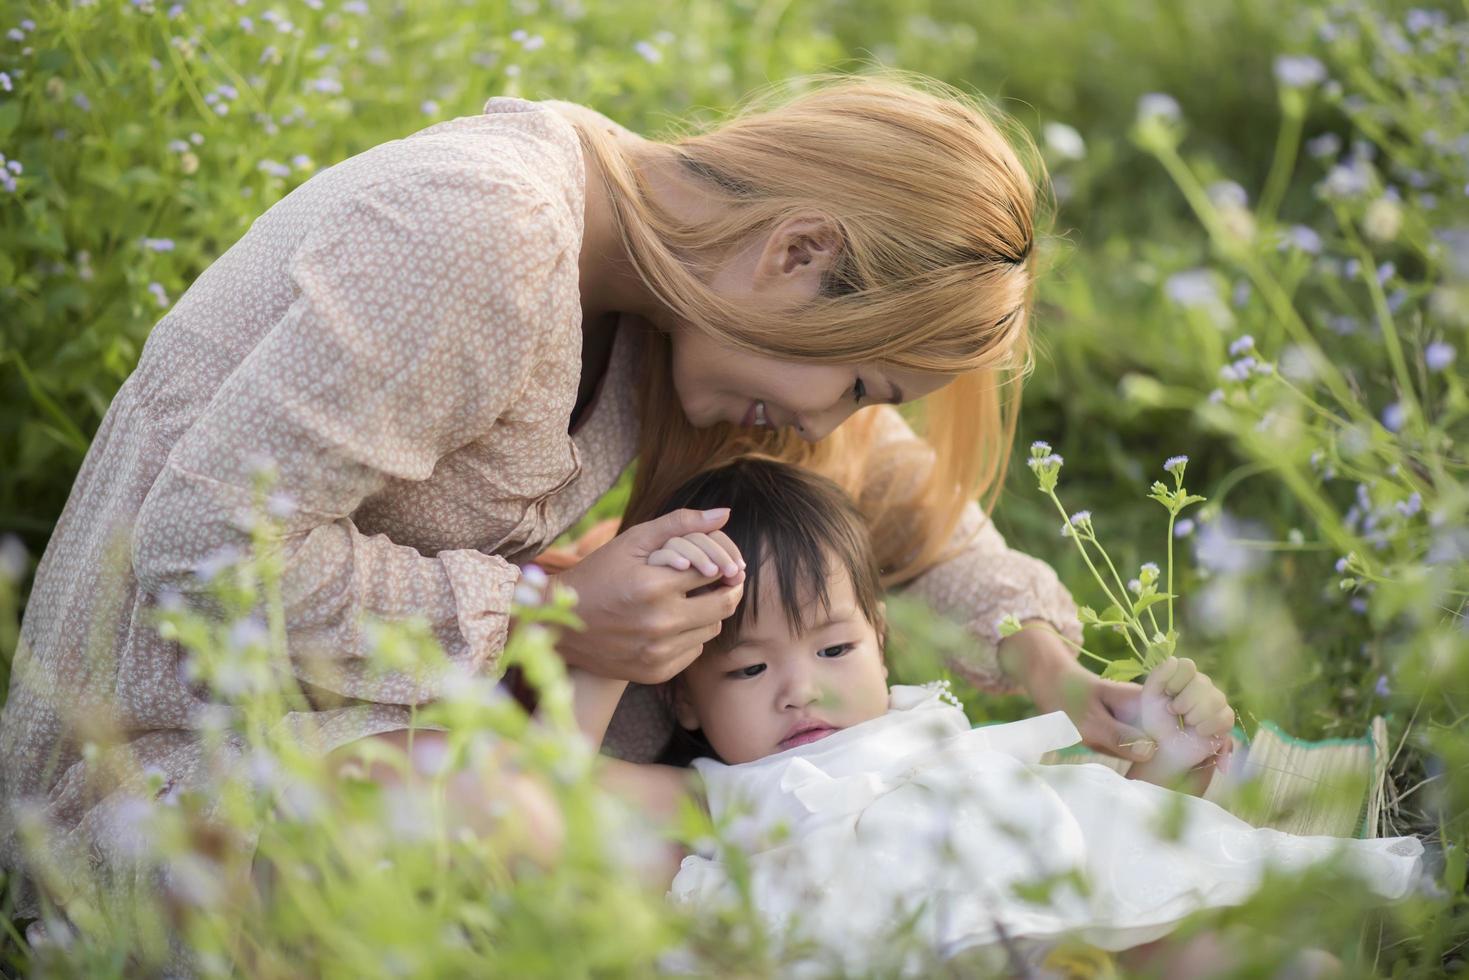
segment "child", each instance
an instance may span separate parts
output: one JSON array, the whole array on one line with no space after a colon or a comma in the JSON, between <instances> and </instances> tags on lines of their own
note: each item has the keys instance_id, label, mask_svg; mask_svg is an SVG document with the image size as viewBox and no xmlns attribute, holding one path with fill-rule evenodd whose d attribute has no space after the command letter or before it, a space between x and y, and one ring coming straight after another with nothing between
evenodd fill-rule
<instances>
[{"instance_id":1,"label":"child","mask_svg":"<svg viewBox=\"0 0 1469 980\"><path fill-rule=\"evenodd\" d=\"M1233 717L1214 685L1187 660L1172 659L1146 678L1139 726L1160 744L1156 755L1123 778L1106 766L1040 766L1042 754L1080 741L1064 712L974 730L944 688L887 685L883 604L861 516L833 483L786 465L761 459L744 459L704 474L682 487L668 508L729 506L725 538L674 539L648 559L675 570L708 571L709 589L726 559L744 558L745 595L721 633L668 687L712 816L746 855L750 892L762 917L777 931L814 944L818 960L839 970L911 971L927 959L992 954L1038 959L1067 936L1110 951L1138 947L1165 936L1193 911L1241 903L1254 889L1266 868L1300 868L1337 853L1386 900L1405 896L1417 878L1421 845L1413 838L1362 841L1298 836L1252 827L1211 803L1155 786L1211 760ZM675 901L704 905L733 900L737 892L725 864L713 854L686 856L670 886ZM676 767L613 767L642 796L653 787L656 809L666 810L686 778ZM593 736L602 713L590 710L599 682L578 677L578 700Z\"/></svg>"}]
</instances>

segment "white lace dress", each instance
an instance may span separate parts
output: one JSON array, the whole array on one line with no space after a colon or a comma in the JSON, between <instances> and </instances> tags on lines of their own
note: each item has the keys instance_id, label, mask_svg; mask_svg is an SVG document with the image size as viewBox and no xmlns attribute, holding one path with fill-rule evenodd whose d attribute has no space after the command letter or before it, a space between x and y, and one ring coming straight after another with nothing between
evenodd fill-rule
<instances>
[{"instance_id":1,"label":"white lace dress","mask_svg":"<svg viewBox=\"0 0 1469 980\"><path fill-rule=\"evenodd\" d=\"M1363 840L1295 835L1251 826L1213 803L1124 777L1103 765L1040 765L1042 754L1080 742L1079 734L1063 712L975 729L941 687L893 686L888 714L807 745L735 767L699 759L713 817L748 856L753 903L777 935L813 942L811 967L911 972L925 961L961 953L1002 955L1006 936L1011 950L1039 956L1064 935L1112 951L1159 939L1196 910L1239 904L1254 891L1267 867L1287 871L1336 856L1384 901L1408 895L1420 875L1422 845L1414 837ZM728 869L716 856L686 857L670 889L675 902L714 907L736 896Z\"/></svg>"}]
</instances>

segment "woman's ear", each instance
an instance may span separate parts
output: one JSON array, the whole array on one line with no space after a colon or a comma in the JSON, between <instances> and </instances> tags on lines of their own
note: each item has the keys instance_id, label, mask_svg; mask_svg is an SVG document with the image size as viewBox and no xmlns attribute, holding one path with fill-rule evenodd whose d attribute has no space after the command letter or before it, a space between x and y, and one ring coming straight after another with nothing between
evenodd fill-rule
<instances>
[{"instance_id":1,"label":"woman's ear","mask_svg":"<svg viewBox=\"0 0 1469 980\"><path fill-rule=\"evenodd\" d=\"M815 292L823 278L835 264L842 242L842 236L836 224L828 218L813 214L806 214L785 219L769 233L757 257L754 275L756 290L782 293L788 291Z\"/></svg>"},{"instance_id":2,"label":"woman's ear","mask_svg":"<svg viewBox=\"0 0 1469 980\"><path fill-rule=\"evenodd\" d=\"M675 677L669 684L675 718L680 727L688 731L698 731L701 727L697 712L688 693L687 685L682 677Z\"/></svg>"}]
</instances>

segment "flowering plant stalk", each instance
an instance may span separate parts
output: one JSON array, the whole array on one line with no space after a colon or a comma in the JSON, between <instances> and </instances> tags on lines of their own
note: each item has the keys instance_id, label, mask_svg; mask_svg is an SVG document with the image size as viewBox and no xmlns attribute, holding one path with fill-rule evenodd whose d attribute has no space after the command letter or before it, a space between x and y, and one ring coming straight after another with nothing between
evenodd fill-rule
<instances>
[{"instance_id":1,"label":"flowering plant stalk","mask_svg":"<svg viewBox=\"0 0 1469 980\"><path fill-rule=\"evenodd\" d=\"M1081 653L1106 664L1102 676L1109 679L1128 680L1148 673L1174 653L1179 633L1174 628L1173 603L1173 556L1174 523L1184 508L1207 498L1189 494L1182 483L1188 457L1173 456L1164 463L1164 470L1173 476L1174 486L1170 489L1162 480L1152 483L1148 496L1163 505L1169 512L1166 591L1158 591L1159 567L1151 561L1141 565L1138 577L1125 583L1096 535L1090 511L1082 510L1069 515L1055 491L1063 458L1042 440L1032 444L1028 464L1037 477L1040 490L1049 496L1063 518L1062 535L1073 539L1081 556L1110 602L1100 615L1087 605L1078 609L1083 626L1108 627L1125 638L1133 656L1112 661L1073 643ZM1001 636L1011 636L1022 628L1017 616L1007 615L998 626ZM1166 629L1159 624L1152 606L1167 601ZM1110 572L1111 582L1099 571L1093 551Z\"/></svg>"}]
</instances>

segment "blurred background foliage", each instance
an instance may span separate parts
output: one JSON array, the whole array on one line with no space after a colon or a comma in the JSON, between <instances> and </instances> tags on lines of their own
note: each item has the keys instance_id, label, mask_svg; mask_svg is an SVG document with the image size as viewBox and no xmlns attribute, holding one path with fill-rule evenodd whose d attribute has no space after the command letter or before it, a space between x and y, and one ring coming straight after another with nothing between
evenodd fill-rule
<instances>
[{"instance_id":1,"label":"blurred background foliage","mask_svg":"<svg viewBox=\"0 0 1469 980\"><path fill-rule=\"evenodd\" d=\"M7 665L27 581L108 402L134 366L152 325L252 220L321 167L506 95L580 101L651 137L718 118L752 89L804 73L877 63L922 72L992 99L1033 133L1050 170L1055 206L1036 318L1037 366L1027 385L1017 460L995 518L1012 545L1051 561L1082 603L1104 605L1023 460L1025 444L1043 438L1067 459L1059 493L1071 509L1087 507L1120 569L1165 559L1165 514L1145 496L1167 456L1189 454L1189 488L1211 499L1174 540L1186 651L1233 693L1245 728L1266 717L1301 737L1358 736L1377 713L1390 717L1392 828L1423 833L1442 845L1448 911L1387 958L1416 971L1454 962L1464 933L1462 897L1469 741L1461 732L1469 683L1464 358L1469 312L1469 33L1462 8L1447 4L1271 2L862 0L387 2L380 0L8 3L0 27L0 533L0 645ZM1028 710L1020 700L968 695L974 713L1003 718Z\"/></svg>"}]
</instances>

